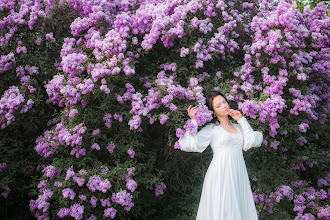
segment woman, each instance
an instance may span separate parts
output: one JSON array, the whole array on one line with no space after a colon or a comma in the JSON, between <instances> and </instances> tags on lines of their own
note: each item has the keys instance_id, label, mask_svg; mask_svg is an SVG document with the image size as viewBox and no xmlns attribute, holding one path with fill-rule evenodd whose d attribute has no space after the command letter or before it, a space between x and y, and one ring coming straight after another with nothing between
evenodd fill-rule
<instances>
[{"instance_id":1,"label":"woman","mask_svg":"<svg viewBox=\"0 0 330 220\"><path fill-rule=\"evenodd\" d=\"M179 140L181 150L189 152L203 152L209 144L211 146L214 154L204 180L201 197L196 220L253 220L258 219L242 151L247 150L253 147L258 147L262 144L263 137L262 133L252 129L245 117L237 110L230 109L227 101L224 95L217 91L213 91L206 95L206 105L214 114L216 122L207 125L196 134L192 136L187 131L183 138ZM196 127L198 126L195 117L198 108L189 106L187 110L189 116ZM229 121L228 114L239 123L234 124Z\"/></svg>"}]
</instances>

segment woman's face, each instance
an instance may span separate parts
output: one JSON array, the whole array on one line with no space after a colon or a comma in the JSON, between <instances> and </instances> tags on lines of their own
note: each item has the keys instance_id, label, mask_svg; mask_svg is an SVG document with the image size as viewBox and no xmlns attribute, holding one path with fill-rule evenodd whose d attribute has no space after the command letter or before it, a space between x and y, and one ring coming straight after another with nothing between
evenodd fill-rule
<instances>
[{"instance_id":1,"label":"woman's face","mask_svg":"<svg viewBox=\"0 0 330 220\"><path fill-rule=\"evenodd\" d=\"M229 108L229 106L226 100L220 95L213 97L212 105L214 112L215 115L218 116L225 116L229 114L225 112L226 111L224 110Z\"/></svg>"}]
</instances>

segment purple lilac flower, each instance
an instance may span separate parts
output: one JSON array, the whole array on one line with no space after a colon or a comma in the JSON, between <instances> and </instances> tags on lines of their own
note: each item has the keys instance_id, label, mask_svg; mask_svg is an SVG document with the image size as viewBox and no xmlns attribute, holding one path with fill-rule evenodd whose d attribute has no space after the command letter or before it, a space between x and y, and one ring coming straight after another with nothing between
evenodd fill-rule
<instances>
[{"instance_id":1,"label":"purple lilac flower","mask_svg":"<svg viewBox=\"0 0 330 220\"><path fill-rule=\"evenodd\" d=\"M45 212L48 210L50 204L47 201L47 199L51 198L53 196L53 192L51 190L47 189L42 192L43 194L39 196L37 200L30 200L30 210L33 211L37 209L42 211Z\"/></svg>"},{"instance_id":2,"label":"purple lilac flower","mask_svg":"<svg viewBox=\"0 0 330 220\"><path fill-rule=\"evenodd\" d=\"M82 169L80 171L79 169L79 174L82 175L83 175L87 174L86 170Z\"/></svg>"},{"instance_id":3,"label":"purple lilac flower","mask_svg":"<svg viewBox=\"0 0 330 220\"><path fill-rule=\"evenodd\" d=\"M73 200L76 194L73 190L69 188L66 188L62 190L63 199L64 198L71 198L69 199Z\"/></svg>"},{"instance_id":4,"label":"purple lilac flower","mask_svg":"<svg viewBox=\"0 0 330 220\"><path fill-rule=\"evenodd\" d=\"M179 128L177 128L176 132L176 136L179 138L183 138L185 133L185 131L183 129Z\"/></svg>"},{"instance_id":5,"label":"purple lilac flower","mask_svg":"<svg viewBox=\"0 0 330 220\"><path fill-rule=\"evenodd\" d=\"M133 149L132 149L128 149L128 153L129 155L133 160L135 153Z\"/></svg>"},{"instance_id":6,"label":"purple lilac flower","mask_svg":"<svg viewBox=\"0 0 330 220\"><path fill-rule=\"evenodd\" d=\"M92 133L93 135L94 136L95 136L99 134L100 132L100 130L99 129L95 129L95 131L94 129Z\"/></svg>"},{"instance_id":7,"label":"purple lilac flower","mask_svg":"<svg viewBox=\"0 0 330 220\"><path fill-rule=\"evenodd\" d=\"M175 111L177 110L177 106L175 106L172 102L170 105L170 110Z\"/></svg>"},{"instance_id":8,"label":"purple lilac flower","mask_svg":"<svg viewBox=\"0 0 330 220\"><path fill-rule=\"evenodd\" d=\"M134 170L135 170L135 167L131 167L133 168L127 168L128 176L131 176L132 175Z\"/></svg>"},{"instance_id":9,"label":"purple lilac flower","mask_svg":"<svg viewBox=\"0 0 330 220\"><path fill-rule=\"evenodd\" d=\"M291 184L296 188L300 188L299 187L306 184L301 180L295 180L297 181L293 181Z\"/></svg>"},{"instance_id":10,"label":"purple lilac flower","mask_svg":"<svg viewBox=\"0 0 330 220\"><path fill-rule=\"evenodd\" d=\"M96 206L98 199L94 196L92 196L90 200L91 205L94 207L96 207Z\"/></svg>"},{"instance_id":11,"label":"purple lilac flower","mask_svg":"<svg viewBox=\"0 0 330 220\"><path fill-rule=\"evenodd\" d=\"M129 206L131 204L132 196L124 190L121 189L118 193L113 193L112 196L112 201L116 203L121 205L122 206Z\"/></svg>"},{"instance_id":12,"label":"purple lilac flower","mask_svg":"<svg viewBox=\"0 0 330 220\"><path fill-rule=\"evenodd\" d=\"M106 147L109 153L113 153L114 147L115 149L115 144L112 142L110 142L107 147Z\"/></svg>"},{"instance_id":13,"label":"purple lilac flower","mask_svg":"<svg viewBox=\"0 0 330 220\"><path fill-rule=\"evenodd\" d=\"M91 191L95 192L97 190L101 191L105 193L107 190L111 188L111 184L109 180L108 179L102 180L99 175L95 175L90 177L88 183L86 185Z\"/></svg>"},{"instance_id":14,"label":"purple lilac flower","mask_svg":"<svg viewBox=\"0 0 330 220\"><path fill-rule=\"evenodd\" d=\"M35 42L38 46L40 46L42 42L42 39L39 37L38 37Z\"/></svg>"},{"instance_id":15,"label":"purple lilac flower","mask_svg":"<svg viewBox=\"0 0 330 220\"><path fill-rule=\"evenodd\" d=\"M190 133L192 135L193 135L197 132L197 128L196 127L193 123L191 119L190 119L188 120L187 121L185 125L184 124L184 129Z\"/></svg>"},{"instance_id":16,"label":"purple lilac flower","mask_svg":"<svg viewBox=\"0 0 330 220\"><path fill-rule=\"evenodd\" d=\"M95 143L90 147L93 149L100 150L100 146L96 143Z\"/></svg>"},{"instance_id":17,"label":"purple lilac flower","mask_svg":"<svg viewBox=\"0 0 330 220\"><path fill-rule=\"evenodd\" d=\"M8 53L10 54L5 55L1 55L0 60L0 72L2 72L6 71L10 69L12 65L16 63L15 61L15 57L13 52Z\"/></svg>"},{"instance_id":18,"label":"purple lilac flower","mask_svg":"<svg viewBox=\"0 0 330 220\"><path fill-rule=\"evenodd\" d=\"M164 104L171 102L173 100L173 96L171 95L167 95L161 99L161 102Z\"/></svg>"},{"instance_id":19,"label":"purple lilac flower","mask_svg":"<svg viewBox=\"0 0 330 220\"><path fill-rule=\"evenodd\" d=\"M133 119L129 120L128 125L129 125L131 130L133 130L139 128L139 127L142 122L141 117L139 115L135 115L134 114Z\"/></svg>"},{"instance_id":20,"label":"purple lilac flower","mask_svg":"<svg viewBox=\"0 0 330 220\"><path fill-rule=\"evenodd\" d=\"M4 94L0 100L1 105L0 106L0 121L1 129L5 129L4 128L15 120L15 118L13 114L25 100L24 95L20 93L18 87L12 86L10 86L9 89L4 92Z\"/></svg>"},{"instance_id":21,"label":"purple lilac flower","mask_svg":"<svg viewBox=\"0 0 330 220\"><path fill-rule=\"evenodd\" d=\"M59 187L57 188L61 188L62 187L62 183L57 181L55 183L54 181L54 186Z\"/></svg>"},{"instance_id":22,"label":"purple lilac flower","mask_svg":"<svg viewBox=\"0 0 330 220\"><path fill-rule=\"evenodd\" d=\"M111 202L110 204L109 198L105 199L100 199L101 205L103 207L111 207Z\"/></svg>"},{"instance_id":23,"label":"purple lilac flower","mask_svg":"<svg viewBox=\"0 0 330 220\"><path fill-rule=\"evenodd\" d=\"M302 206L303 205L305 200L307 200L301 195L296 195L294 200L294 204L297 206Z\"/></svg>"},{"instance_id":24,"label":"purple lilac flower","mask_svg":"<svg viewBox=\"0 0 330 220\"><path fill-rule=\"evenodd\" d=\"M6 163L0 163L0 172L2 172L6 167Z\"/></svg>"},{"instance_id":25,"label":"purple lilac flower","mask_svg":"<svg viewBox=\"0 0 330 220\"><path fill-rule=\"evenodd\" d=\"M56 40L53 36L53 33L52 32L47 34L46 35L46 39L49 41L54 42L52 43L56 42Z\"/></svg>"},{"instance_id":26,"label":"purple lilac flower","mask_svg":"<svg viewBox=\"0 0 330 220\"><path fill-rule=\"evenodd\" d=\"M202 126L208 122L210 122L212 119L212 111L209 110L206 105L200 105L197 109L196 116L195 114L195 119L198 125L201 126Z\"/></svg>"},{"instance_id":27,"label":"purple lilac flower","mask_svg":"<svg viewBox=\"0 0 330 220\"><path fill-rule=\"evenodd\" d=\"M174 149L180 149L180 146L179 141L176 141L174 145Z\"/></svg>"},{"instance_id":28,"label":"purple lilac flower","mask_svg":"<svg viewBox=\"0 0 330 220\"><path fill-rule=\"evenodd\" d=\"M163 114L161 114L160 117L160 124L164 124L169 118L167 115Z\"/></svg>"},{"instance_id":29,"label":"purple lilac flower","mask_svg":"<svg viewBox=\"0 0 330 220\"><path fill-rule=\"evenodd\" d=\"M78 112L78 110L76 109L71 109L69 113L69 117L70 119L74 117Z\"/></svg>"},{"instance_id":30,"label":"purple lilac flower","mask_svg":"<svg viewBox=\"0 0 330 220\"><path fill-rule=\"evenodd\" d=\"M138 43L138 39L135 37L133 37L132 40L132 44L136 45Z\"/></svg>"},{"instance_id":31,"label":"purple lilac flower","mask_svg":"<svg viewBox=\"0 0 330 220\"><path fill-rule=\"evenodd\" d=\"M238 106L240 110L241 109L243 113L252 118L256 119L256 115L259 111L259 107L257 103L253 100L246 100L248 101L244 101L243 103L239 102Z\"/></svg>"},{"instance_id":32,"label":"purple lilac flower","mask_svg":"<svg viewBox=\"0 0 330 220\"><path fill-rule=\"evenodd\" d=\"M107 190L111 188L112 185L111 184L109 180L108 179L104 179L106 180L101 181L99 185L99 191L104 192L102 193L106 193Z\"/></svg>"},{"instance_id":33,"label":"purple lilac flower","mask_svg":"<svg viewBox=\"0 0 330 220\"><path fill-rule=\"evenodd\" d=\"M134 192L137 187L137 183L132 179L128 178L126 180L127 183L126 184L127 189L131 191L132 192Z\"/></svg>"},{"instance_id":34,"label":"purple lilac flower","mask_svg":"<svg viewBox=\"0 0 330 220\"><path fill-rule=\"evenodd\" d=\"M321 178L321 179L318 180L317 184L319 187L328 186L329 186L329 184L326 180Z\"/></svg>"},{"instance_id":35,"label":"purple lilac flower","mask_svg":"<svg viewBox=\"0 0 330 220\"><path fill-rule=\"evenodd\" d=\"M74 181L78 184L78 186L82 187L85 181L85 179L75 176L74 178L73 176Z\"/></svg>"},{"instance_id":36,"label":"purple lilac flower","mask_svg":"<svg viewBox=\"0 0 330 220\"><path fill-rule=\"evenodd\" d=\"M46 177L50 177L48 178L52 179L56 176L54 175L59 175L60 173L60 172L56 170L54 166L51 165L46 167L43 169L44 176Z\"/></svg>"},{"instance_id":37,"label":"purple lilac flower","mask_svg":"<svg viewBox=\"0 0 330 220\"><path fill-rule=\"evenodd\" d=\"M117 121L122 122L123 120L122 116L118 114L114 114L114 119L119 120Z\"/></svg>"},{"instance_id":38,"label":"purple lilac flower","mask_svg":"<svg viewBox=\"0 0 330 220\"><path fill-rule=\"evenodd\" d=\"M306 143L307 143L307 140L302 136L300 137L296 140L299 145L302 146Z\"/></svg>"},{"instance_id":39,"label":"purple lilac flower","mask_svg":"<svg viewBox=\"0 0 330 220\"><path fill-rule=\"evenodd\" d=\"M48 184L47 180L41 180L37 187L38 187L39 191L41 191L41 192L47 189L48 189Z\"/></svg>"},{"instance_id":40,"label":"purple lilac flower","mask_svg":"<svg viewBox=\"0 0 330 220\"><path fill-rule=\"evenodd\" d=\"M298 215L293 219L296 220L315 220L315 217L311 214L310 213L306 213L303 215L302 213L298 213Z\"/></svg>"},{"instance_id":41,"label":"purple lilac flower","mask_svg":"<svg viewBox=\"0 0 330 220\"><path fill-rule=\"evenodd\" d=\"M97 217L92 214L87 220L97 220Z\"/></svg>"},{"instance_id":42,"label":"purple lilac flower","mask_svg":"<svg viewBox=\"0 0 330 220\"><path fill-rule=\"evenodd\" d=\"M108 208L104 210L104 215L105 217L109 217L113 219L114 218L115 218L117 210L116 212L116 209L112 208Z\"/></svg>"},{"instance_id":43,"label":"purple lilac flower","mask_svg":"<svg viewBox=\"0 0 330 220\"><path fill-rule=\"evenodd\" d=\"M79 204L80 203L75 203L74 205L70 206L70 217L71 215L74 219L75 217L75 220L79 220L82 219L84 211L84 206Z\"/></svg>"},{"instance_id":44,"label":"purple lilac flower","mask_svg":"<svg viewBox=\"0 0 330 220\"><path fill-rule=\"evenodd\" d=\"M73 168L71 165L71 168L70 166L66 172L66 176L65 179L67 182L70 178L75 176L75 171L74 173Z\"/></svg>"},{"instance_id":45,"label":"purple lilac flower","mask_svg":"<svg viewBox=\"0 0 330 220\"><path fill-rule=\"evenodd\" d=\"M57 214L60 218L64 218L65 216L69 215L71 210L68 208L61 208Z\"/></svg>"},{"instance_id":46,"label":"purple lilac flower","mask_svg":"<svg viewBox=\"0 0 330 220\"><path fill-rule=\"evenodd\" d=\"M194 77L193 77L189 79L189 85L190 87L194 87L198 85L198 79Z\"/></svg>"},{"instance_id":47,"label":"purple lilac flower","mask_svg":"<svg viewBox=\"0 0 330 220\"><path fill-rule=\"evenodd\" d=\"M86 195L79 195L79 198L84 201L86 200Z\"/></svg>"},{"instance_id":48,"label":"purple lilac flower","mask_svg":"<svg viewBox=\"0 0 330 220\"><path fill-rule=\"evenodd\" d=\"M180 57L186 57L189 53L189 48L185 48L183 47L181 48Z\"/></svg>"},{"instance_id":49,"label":"purple lilac flower","mask_svg":"<svg viewBox=\"0 0 330 220\"><path fill-rule=\"evenodd\" d=\"M323 208L324 207L320 207L319 211L318 209L317 217L321 219L325 219L325 220L330 218L330 209L329 205L325 205L327 206Z\"/></svg>"},{"instance_id":50,"label":"purple lilac flower","mask_svg":"<svg viewBox=\"0 0 330 220\"><path fill-rule=\"evenodd\" d=\"M300 123L302 124L298 125L299 131L306 133L307 129L308 127L309 129L309 125L306 123Z\"/></svg>"},{"instance_id":51,"label":"purple lilac flower","mask_svg":"<svg viewBox=\"0 0 330 220\"><path fill-rule=\"evenodd\" d=\"M273 141L270 145L270 147L274 149L274 150L278 149L278 146L280 142L278 141Z\"/></svg>"},{"instance_id":52,"label":"purple lilac flower","mask_svg":"<svg viewBox=\"0 0 330 220\"><path fill-rule=\"evenodd\" d=\"M7 198L11 190L7 184L6 184L2 186L2 190L3 189L6 191L2 192L2 194L1 194L3 198Z\"/></svg>"},{"instance_id":53,"label":"purple lilac flower","mask_svg":"<svg viewBox=\"0 0 330 220\"><path fill-rule=\"evenodd\" d=\"M110 128L111 126L111 121L112 115L107 113L106 113L103 119L105 122L106 127Z\"/></svg>"},{"instance_id":54,"label":"purple lilac flower","mask_svg":"<svg viewBox=\"0 0 330 220\"><path fill-rule=\"evenodd\" d=\"M164 193L164 191L162 190L166 189L166 186L164 182L161 182L161 184L156 186L155 191L155 195L157 196L165 194Z\"/></svg>"}]
</instances>

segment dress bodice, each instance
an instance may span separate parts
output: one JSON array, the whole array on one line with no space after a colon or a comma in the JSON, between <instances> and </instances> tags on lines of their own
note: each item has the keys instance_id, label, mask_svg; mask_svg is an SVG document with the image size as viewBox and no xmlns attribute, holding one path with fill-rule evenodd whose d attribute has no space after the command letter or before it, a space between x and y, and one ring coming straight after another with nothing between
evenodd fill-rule
<instances>
[{"instance_id":1,"label":"dress bodice","mask_svg":"<svg viewBox=\"0 0 330 220\"><path fill-rule=\"evenodd\" d=\"M245 117L243 117L238 120L238 124L233 124L237 131L237 133L231 133L227 131L219 125L215 124L209 124L204 127L198 132L196 134L192 135L188 132L185 133L183 138L179 139L180 148L181 150L191 152L203 152L207 146L211 145L213 152L216 153L225 150L247 150L253 147L259 147L261 144L263 139L263 135L261 132L253 130ZM198 126L197 121L192 120L192 122L197 129Z\"/></svg>"},{"instance_id":2,"label":"dress bodice","mask_svg":"<svg viewBox=\"0 0 330 220\"><path fill-rule=\"evenodd\" d=\"M217 153L222 151L225 150L237 150L241 151L242 150L243 142L243 136L238 124L233 124L237 131L237 133L231 133L227 131L219 125L213 125L212 129L213 131L212 139L211 140L210 145L213 151L213 153Z\"/></svg>"}]
</instances>

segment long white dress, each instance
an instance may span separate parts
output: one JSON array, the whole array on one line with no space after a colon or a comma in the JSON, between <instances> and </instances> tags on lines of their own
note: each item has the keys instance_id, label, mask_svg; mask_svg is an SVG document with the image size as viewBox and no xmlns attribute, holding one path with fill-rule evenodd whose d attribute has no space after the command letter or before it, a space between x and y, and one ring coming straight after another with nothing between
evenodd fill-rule
<instances>
[{"instance_id":1,"label":"long white dress","mask_svg":"<svg viewBox=\"0 0 330 220\"><path fill-rule=\"evenodd\" d=\"M253 147L258 147L262 144L263 136L261 132L253 130L245 117L238 119L238 124L233 124L238 133L231 133L223 129L221 125L209 124L204 127L196 134L192 136L189 132L185 133L184 137L179 140L181 150L189 152L203 152L210 144L214 155L206 174L203 185L197 216L196 220L254 220L258 219L246 168L242 150L247 150ZM193 124L198 127L197 122L192 120Z\"/></svg>"}]
</instances>

